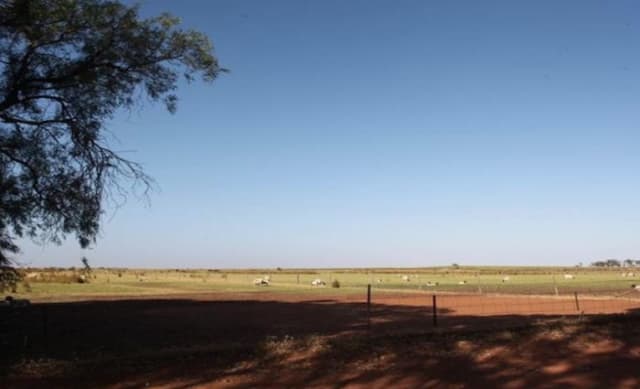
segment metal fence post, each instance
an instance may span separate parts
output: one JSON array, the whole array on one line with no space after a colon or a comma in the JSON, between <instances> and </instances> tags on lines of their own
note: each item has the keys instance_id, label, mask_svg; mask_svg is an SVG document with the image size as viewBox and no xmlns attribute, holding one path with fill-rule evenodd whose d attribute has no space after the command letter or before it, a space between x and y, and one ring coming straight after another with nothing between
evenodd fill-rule
<instances>
[{"instance_id":1,"label":"metal fence post","mask_svg":"<svg viewBox=\"0 0 640 389\"><path fill-rule=\"evenodd\" d=\"M48 310L46 305L43 305L41 310L42 314L42 327L44 344L45 352L48 352Z\"/></svg>"},{"instance_id":2,"label":"metal fence post","mask_svg":"<svg viewBox=\"0 0 640 389\"><path fill-rule=\"evenodd\" d=\"M433 326L436 327L438 326L437 319L437 305L436 294L432 295L432 312Z\"/></svg>"},{"instance_id":3,"label":"metal fence post","mask_svg":"<svg viewBox=\"0 0 640 389\"><path fill-rule=\"evenodd\" d=\"M371 284L368 284L367 287L367 315L368 327L370 330L371 324Z\"/></svg>"}]
</instances>

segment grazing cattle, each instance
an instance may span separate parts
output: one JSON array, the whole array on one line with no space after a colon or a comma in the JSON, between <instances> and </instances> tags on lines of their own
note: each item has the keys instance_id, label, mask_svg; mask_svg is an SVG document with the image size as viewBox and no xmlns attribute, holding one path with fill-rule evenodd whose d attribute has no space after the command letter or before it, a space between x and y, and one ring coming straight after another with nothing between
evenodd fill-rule
<instances>
[{"instance_id":1,"label":"grazing cattle","mask_svg":"<svg viewBox=\"0 0 640 389\"><path fill-rule=\"evenodd\" d=\"M570 274L564 274L564 278L565 280L574 279L575 277L574 275Z\"/></svg>"},{"instance_id":2,"label":"grazing cattle","mask_svg":"<svg viewBox=\"0 0 640 389\"><path fill-rule=\"evenodd\" d=\"M635 289L635 290L640 292L640 285L633 284L632 283L631 288Z\"/></svg>"},{"instance_id":3,"label":"grazing cattle","mask_svg":"<svg viewBox=\"0 0 640 389\"><path fill-rule=\"evenodd\" d=\"M400 278L402 278L402 281L409 282L410 282L410 277L408 275L404 275Z\"/></svg>"},{"instance_id":4,"label":"grazing cattle","mask_svg":"<svg viewBox=\"0 0 640 389\"><path fill-rule=\"evenodd\" d=\"M267 275L263 277L263 280L267 280L265 281L269 282L271 281L271 279L270 275Z\"/></svg>"},{"instance_id":5,"label":"grazing cattle","mask_svg":"<svg viewBox=\"0 0 640 389\"><path fill-rule=\"evenodd\" d=\"M312 286L325 286L326 284L323 280L319 279L314 279L311 283Z\"/></svg>"},{"instance_id":6,"label":"grazing cattle","mask_svg":"<svg viewBox=\"0 0 640 389\"><path fill-rule=\"evenodd\" d=\"M379 278L375 281L378 283L382 283L384 281L380 278Z\"/></svg>"},{"instance_id":7,"label":"grazing cattle","mask_svg":"<svg viewBox=\"0 0 640 389\"><path fill-rule=\"evenodd\" d=\"M253 284L256 286L269 286L269 281L263 278L257 278L253 280Z\"/></svg>"},{"instance_id":8,"label":"grazing cattle","mask_svg":"<svg viewBox=\"0 0 640 389\"><path fill-rule=\"evenodd\" d=\"M504 276L506 277L503 277L502 281L503 283L506 282L510 281L510 277L508 276Z\"/></svg>"},{"instance_id":9,"label":"grazing cattle","mask_svg":"<svg viewBox=\"0 0 640 389\"><path fill-rule=\"evenodd\" d=\"M458 283L459 285L463 285L467 283L467 281L465 280L460 281Z\"/></svg>"},{"instance_id":10,"label":"grazing cattle","mask_svg":"<svg viewBox=\"0 0 640 389\"><path fill-rule=\"evenodd\" d=\"M428 282L424 285L428 287L438 286L439 284L438 282L426 281Z\"/></svg>"}]
</instances>

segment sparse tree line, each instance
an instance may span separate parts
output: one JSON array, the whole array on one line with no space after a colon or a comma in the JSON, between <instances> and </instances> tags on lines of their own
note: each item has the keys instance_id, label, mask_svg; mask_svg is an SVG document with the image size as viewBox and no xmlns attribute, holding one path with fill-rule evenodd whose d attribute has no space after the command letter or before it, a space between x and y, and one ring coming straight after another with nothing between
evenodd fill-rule
<instances>
[{"instance_id":1,"label":"sparse tree line","mask_svg":"<svg viewBox=\"0 0 640 389\"><path fill-rule=\"evenodd\" d=\"M0 292L6 292L17 293L19 284L27 291L31 291L31 283L43 282L72 283L87 283L96 278L92 267L91 267L87 258L83 257L81 260L82 264L82 268L71 267L67 269L57 268L34 269L30 268L17 269L12 267L5 267L0 270Z\"/></svg>"},{"instance_id":2,"label":"sparse tree line","mask_svg":"<svg viewBox=\"0 0 640 389\"><path fill-rule=\"evenodd\" d=\"M605 260L601 260L592 262L590 266L597 267L606 267L610 268L629 267L633 267L640 266L640 260L628 259L623 260L611 259L607 259Z\"/></svg>"}]
</instances>

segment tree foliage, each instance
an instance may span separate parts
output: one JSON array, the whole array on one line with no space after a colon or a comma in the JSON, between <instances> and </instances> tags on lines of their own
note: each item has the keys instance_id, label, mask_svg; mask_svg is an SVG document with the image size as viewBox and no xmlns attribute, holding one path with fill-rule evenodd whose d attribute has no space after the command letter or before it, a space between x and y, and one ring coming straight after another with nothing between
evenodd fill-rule
<instances>
[{"instance_id":1,"label":"tree foliage","mask_svg":"<svg viewBox=\"0 0 640 389\"><path fill-rule=\"evenodd\" d=\"M0 293L7 291L16 292L19 283L22 278L22 274L16 269L12 267L6 266L0 266Z\"/></svg>"},{"instance_id":2,"label":"tree foliage","mask_svg":"<svg viewBox=\"0 0 640 389\"><path fill-rule=\"evenodd\" d=\"M83 248L94 242L98 232L105 199L116 194L127 194L138 185L147 190L152 182L137 163L125 158L110 147L105 136L105 124L120 108L130 109L144 97L163 102L171 113L175 111L177 100L175 93L179 79L212 81L223 71L214 55L209 39L200 32L180 29L178 19L168 14L146 19L140 18L137 8L114 1L92 0L0 0L0 264L10 263L9 254L19 251L14 239L25 236L58 242L67 234L74 234Z\"/></svg>"},{"instance_id":3,"label":"tree foliage","mask_svg":"<svg viewBox=\"0 0 640 389\"><path fill-rule=\"evenodd\" d=\"M88 260L86 257L82 257L81 261L83 265L83 267L81 270L81 274L85 276L87 278L91 276L93 271L93 270L90 265Z\"/></svg>"},{"instance_id":4,"label":"tree foliage","mask_svg":"<svg viewBox=\"0 0 640 389\"><path fill-rule=\"evenodd\" d=\"M591 266L598 267L620 267L624 264L625 264L629 265L629 261L633 264L634 260L627 260L622 262L616 259L606 259L608 260L604 260L596 261L591 263Z\"/></svg>"}]
</instances>

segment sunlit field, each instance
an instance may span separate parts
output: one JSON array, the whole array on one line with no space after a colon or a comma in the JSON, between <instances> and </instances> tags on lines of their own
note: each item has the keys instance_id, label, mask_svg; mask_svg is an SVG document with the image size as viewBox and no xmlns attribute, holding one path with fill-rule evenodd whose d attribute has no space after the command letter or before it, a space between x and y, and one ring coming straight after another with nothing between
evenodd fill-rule
<instances>
[{"instance_id":1,"label":"sunlit field","mask_svg":"<svg viewBox=\"0 0 640 389\"><path fill-rule=\"evenodd\" d=\"M458 293L539 294L545 295L578 293L599 295L622 296L636 292L630 286L640 281L639 271L633 268L603 269L591 268L525 267L437 267L439 268L381 269L251 269L240 270L220 269L93 269L85 283L78 282L79 269L25 269L25 282L19 285L15 295L38 300L70 299L94 296L163 295L167 294L221 292L242 293L280 292L285 293L316 293L320 290L324 293L364 293L368 284L378 293L403 291L408 292ZM254 279L269 276L269 285L254 285ZM318 279L325 281L325 286L311 286L312 281Z\"/></svg>"}]
</instances>

